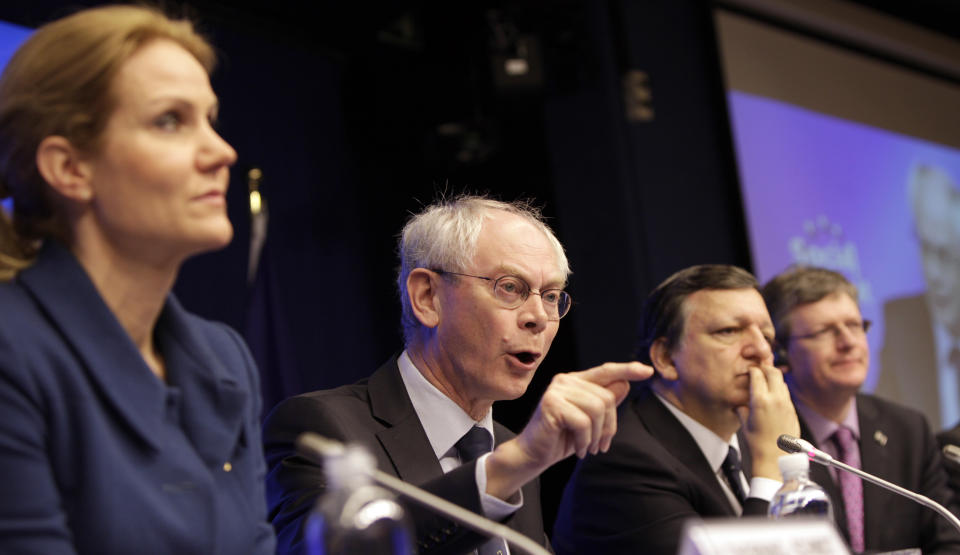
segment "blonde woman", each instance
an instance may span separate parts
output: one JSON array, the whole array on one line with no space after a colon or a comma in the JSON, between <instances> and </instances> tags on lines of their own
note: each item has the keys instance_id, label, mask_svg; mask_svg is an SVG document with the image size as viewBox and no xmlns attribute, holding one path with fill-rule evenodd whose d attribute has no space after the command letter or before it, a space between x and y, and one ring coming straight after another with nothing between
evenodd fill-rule
<instances>
[{"instance_id":1,"label":"blonde woman","mask_svg":"<svg viewBox=\"0 0 960 555\"><path fill-rule=\"evenodd\" d=\"M43 26L18 50L0 78L0 199L12 197L13 214L0 220L0 457L0 553L272 553L275 540L266 519L259 428L260 405L257 372L243 341L234 331L186 312L170 292L182 262L190 256L226 246L233 233L224 208L228 174L237 154L213 129L218 104L207 77L214 63L213 49L189 25L143 7L115 6L87 10Z\"/></svg>"}]
</instances>

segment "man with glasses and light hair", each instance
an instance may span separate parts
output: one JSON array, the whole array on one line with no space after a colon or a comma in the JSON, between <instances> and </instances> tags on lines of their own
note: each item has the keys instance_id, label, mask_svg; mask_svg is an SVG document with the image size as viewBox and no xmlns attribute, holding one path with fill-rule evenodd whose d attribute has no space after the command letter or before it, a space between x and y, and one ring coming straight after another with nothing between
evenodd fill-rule
<instances>
[{"instance_id":1,"label":"man with glasses and light hair","mask_svg":"<svg viewBox=\"0 0 960 555\"><path fill-rule=\"evenodd\" d=\"M867 376L869 361L867 334L869 323L860 314L857 288L841 274L827 269L800 266L788 269L765 285L762 292L776 329L777 364L782 369L800 419L802 437L846 463L928 497L956 511L935 440L924 416L916 411L858 391ZM835 472L820 465L811 465L811 478L826 489L834 503L834 515L838 525L854 552L872 552L919 548L925 553L960 552L960 535L946 520L927 508L887 491L863 482L852 474Z\"/></svg>"},{"instance_id":2,"label":"man with glasses and light hair","mask_svg":"<svg viewBox=\"0 0 960 555\"><path fill-rule=\"evenodd\" d=\"M482 197L464 196L430 205L409 220L401 234L399 283L405 350L359 384L301 395L281 403L266 420L264 439L269 470L267 481L268 502L281 553L304 551L303 530L310 511L326 489L322 469L296 455L293 445L298 434L308 430L334 439L362 444L374 454L379 468L483 515L500 521L543 544L547 544L539 506L538 474L556 462L574 453L581 457L607 449L616 430L616 407L629 391L629 380L646 379L652 370L638 363L608 363L586 371L555 375L525 429L516 437L491 419L493 402L522 396L550 347L562 318L571 309L571 297L564 290L570 270L562 246L536 210L523 203L504 203ZM489 540L411 505L419 553L464 553L477 548L480 553L508 552L501 539Z\"/></svg>"}]
</instances>

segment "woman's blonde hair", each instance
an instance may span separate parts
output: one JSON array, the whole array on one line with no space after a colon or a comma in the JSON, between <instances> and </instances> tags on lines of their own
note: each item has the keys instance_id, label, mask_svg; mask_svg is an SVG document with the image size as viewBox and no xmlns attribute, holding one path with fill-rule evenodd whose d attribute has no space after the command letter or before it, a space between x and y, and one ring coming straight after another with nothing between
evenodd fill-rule
<instances>
[{"instance_id":1,"label":"woman's blonde hair","mask_svg":"<svg viewBox=\"0 0 960 555\"><path fill-rule=\"evenodd\" d=\"M0 280L7 280L29 264L41 240L49 236L69 240L65 224L51 199L52 191L39 174L36 163L37 148L43 139L53 135L63 136L82 153L97 153L105 125L117 104L111 88L115 76L123 64L145 44L158 39L171 40L190 52L209 73L216 62L213 49L188 20L173 20L153 8L117 5L84 10L42 26L17 50L0 77L0 199L13 198L13 210L9 218L0 208Z\"/></svg>"}]
</instances>

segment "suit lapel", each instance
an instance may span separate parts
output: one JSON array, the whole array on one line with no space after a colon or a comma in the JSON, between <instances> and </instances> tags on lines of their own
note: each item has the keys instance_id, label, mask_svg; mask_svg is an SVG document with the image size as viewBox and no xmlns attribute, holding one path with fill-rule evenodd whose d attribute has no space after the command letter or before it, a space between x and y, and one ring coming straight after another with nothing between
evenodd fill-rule
<instances>
[{"instance_id":1,"label":"suit lapel","mask_svg":"<svg viewBox=\"0 0 960 555\"><path fill-rule=\"evenodd\" d=\"M677 463L677 471L683 474L689 474L698 484L697 490L705 493L717 507L721 507L731 516L736 516L735 511L719 483L715 472L711 467L696 442L686 429L655 396L650 388L642 388L637 401L632 405L650 434L658 440Z\"/></svg>"},{"instance_id":2,"label":"suit lapel","mask_svg":"<svg viewBox=\"0 0 960 555\"><path fill-rule=\"evenodd\" d=\"M73 350L90 380L108 401L122 416L120 420L148 446L157 449L165 410L165 386L153 375L125 330L107 306L82 267L68 250L53 241L47 241L35 264L21 273L18 278Z\"/></svg>"},{"instance_id":3,"label":"suit lapel","mask_svg":"<svg viewBox=\"0 0 960 555\"><path fill-rule=\"evenodd\" d=\"M891 456L891 451L886 448L886 441L882 443L875 438L879 436L886 437L882 428L883 416L871 398L858 395L857 400L858 417L860 429L860 439L861 467L863 471L876 476L887 477L894 476L896 462ZM863 481L864 535L865 545L877 545L883 533L878 527L883 525L883 518L871 518L870 513L874 510L882 511L885 501L890 499L889 493L879 487Z\"/></svg>"},{"instance_id":4,"label":"suit lapel","mask_svg":"<svg viewBox=\"0 0 960 555\"><path fill-rule=\"evenodd\" d=\"M407 393L394 357L375 372L368 381L368 392L373 416L388 426L375 434L393 465L398 477L412 484L422 484L444 474ZM535 481L523 486L525 500L523 507L508 517L504 523L510 527L538 541L544 541L542 521L540 521L538 491ZM494 422L494 440L495 446L514 437L509 430Z\"/></svg>"},{"instance_id":5,"label":"suit lapel","mask_svg":"<svg viewBox=\"0 0 960 555\"><path fill-rule=\"evenodd\" d=\"M248 406L249 396L233 375L243 373L242 365L249 363L238 355L245 348L239 343L222 347L228 352L217 356L212 349L212 343L204 340L210 335L194 324L176 299L171 294L158 322L158 342L167 360L169 382L180 389L183 399L181 415L184 430L194 446L207 464L213 466L221 464L230 458L239 438L245 440L241 433L244 407ZM231 373L224 365L225 360L236 366ZM228 342L230 336L224 331L224 339Z\"/></svg>"},{"instance_id":6,"label":"suit lapel","mask_svg":"<svg viewBox=\"0 0 960 555\"><path fill-rule=\"evenodd\" d=\"M374 373L369 380L368 390L373 416L385 423L388 427L380 431L376 435L395 468L398 477L413 484L422 484L443 474L442 468L433 453L433 449L419 420L407 393L394 357Z\"/></svg>"}]
</instances>

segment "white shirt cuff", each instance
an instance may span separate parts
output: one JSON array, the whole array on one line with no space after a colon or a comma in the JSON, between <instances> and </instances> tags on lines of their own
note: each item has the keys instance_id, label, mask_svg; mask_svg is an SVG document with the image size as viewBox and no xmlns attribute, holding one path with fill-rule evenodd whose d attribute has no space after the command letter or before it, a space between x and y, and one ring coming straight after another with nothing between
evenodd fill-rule
<instances>
[{"instance_id":1,"label":"white shirt cuff","mask_svg":"<svg viewBox=\"0 0 960 555\"><path fill-rule=\"evenodd\" d=\"M748 497L761 499L770 502L776 493L782 485L782 482L773 479L761 477L753 477L750 481L750 488Z\"/></svg>"},{"instance_id":2,"label":"white shirt cuff","mask_svg":"<svg viewBox=\"0 0 960 555\"><path fill-rule=\"evenodd\" d=\"M485 462L490 453L486 453L477 459L475 474L482 507L485 516L490 519L498 521L503 519L515 512L523 505L522 489L510 499L514 502L505 501L486 493L487 479Z\"/></svg>"}]
</instances>

